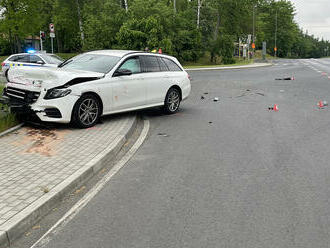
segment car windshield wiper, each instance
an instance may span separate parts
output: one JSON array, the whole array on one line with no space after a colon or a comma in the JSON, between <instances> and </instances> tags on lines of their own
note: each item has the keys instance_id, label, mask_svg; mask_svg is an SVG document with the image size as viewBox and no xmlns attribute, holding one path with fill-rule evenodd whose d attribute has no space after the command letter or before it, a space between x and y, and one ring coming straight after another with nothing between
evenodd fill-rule
<instances>
[{"instance_id":1,"label":"car windshield wiper","mask_svg":"<svg viewBox=\"0 0 330 248\"><path fill-rule=\"evenodd\" d=\"M63 66L68 64L69 63L73 61L73 59L69 59L67 60L66 60L58 65L58 68L64 67Z\"/></svg>"}]
</instances>

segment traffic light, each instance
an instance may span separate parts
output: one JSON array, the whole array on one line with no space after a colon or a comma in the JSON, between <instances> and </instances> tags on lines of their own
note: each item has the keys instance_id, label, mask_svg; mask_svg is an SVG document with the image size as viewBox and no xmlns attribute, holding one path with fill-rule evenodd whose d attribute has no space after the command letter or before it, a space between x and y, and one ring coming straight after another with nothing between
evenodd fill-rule
<instances>
[{"instance_id":1,"label":"traffic light","mask_svg":"<svg viewBox=\"0 0 330 248\"><path fill-rule=\"evenodd\" d=\"M40 31L40 39L43 41L45 41L46 37L46 35L44 31Z\"/></svg>"}]
</instances>

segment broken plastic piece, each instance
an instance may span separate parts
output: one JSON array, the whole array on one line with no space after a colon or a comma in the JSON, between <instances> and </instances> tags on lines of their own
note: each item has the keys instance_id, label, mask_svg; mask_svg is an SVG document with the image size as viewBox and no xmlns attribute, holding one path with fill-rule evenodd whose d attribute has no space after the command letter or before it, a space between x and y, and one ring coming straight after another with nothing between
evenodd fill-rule
<instances>
[{"instance_id":1,"label":"broken plastic piece","mask_svg":"<svg viewBox=\"0 0 330 248\"><path fill-rule=\"evenodd\" d=\"M295 78L293 77L288 77L286 78L277 78L274 80L284 80L288 81L291 80L295 80Z\"/></svg>"},{"instance_id":2,"label":"broken plastic piece","mask_svg":"<svg viewBox=\"0 0 330 248\"><path fill-rule=\"evenodd\" d=\"M204 99L206 98L203 96L201 96L202 101Z\"/></svg>"},{"instance_id":3,"label":"broken plastic piece","mask_svg":"<svg viewBox=\"0 0 330 248\"><path fill-rule=\"evenodd\" d=\"M159 133L158 136L167 137L168 137L170 136L165 133Z\"/></svg>"},{"instance_id":4,"label":"broken plastic piece","mask_svg":"<svg viewBox=\"0 0 330 248\"><path fill-rule=\"evenodd\" d=\"M219 99L220 98L216 97L212 100L215 102L219 101Z\"/></svg>"},{"instance_id":5,"label":"broken plastic piece","mask_svg":"<svg viewBox=\"0 0 330 248\"><path fill-rule=\"evenodd\" d=\"M328 102L326 101L319 101L318 104L319 109L320 108L325 108L323 107L328 106Z\"/></svg>"},{"instance_id":6,"label":"broken plastic piece","mask_svg":"<svg viewBox=\"0 0 330 248\"><path fill-rule=\"evenodd\" d=\"M275 111L277 111L275 112L279 111L278 105L276 103L273 107L269 107L268 110L272 111L270 110Z\"/></svg>"}]
</instances>

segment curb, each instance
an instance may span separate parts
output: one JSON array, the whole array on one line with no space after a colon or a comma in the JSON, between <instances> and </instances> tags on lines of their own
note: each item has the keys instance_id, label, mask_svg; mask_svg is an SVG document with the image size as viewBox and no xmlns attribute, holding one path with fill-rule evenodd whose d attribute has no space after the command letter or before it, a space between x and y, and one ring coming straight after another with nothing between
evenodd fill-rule
<instances>
[{"instance_id":1,"label":"curb","mask_svg":"<svg viewBox=\"0 0 330 248\"><path fill-rule=\"evenodd\" d=\"M212 70L218 70L241 69L252 69L256 68L269 67L273 65L272 63L268 63L260 64L256 63L252 65L235 66L219 67L208 67L202 68L204 67L197 68L185 69L185 71L195 71Z\"/></svg>"},{"instance_id":2,"label":"curb","mask_svg":"<svg viewBox=\"0 0 330 248\"><path fill-rule=\"evenodd\" d=\"M21 128L24 124L25 123L20 123L22 124L19 124L11 128L0 133L0 139L3 135L4 136Z\"/></svg>"},{"instance_id":3,"label":"curb","mask_svg":"<svg viewBox=\"0 0 330 248\"><path fill-rule=\"evenodd\" d=\"M100 153L85 165L69 177L59 184L48 193L44 195L27 207L5 223L0 226L0 248L8 247L17 239L23 235L25 231L35 224L53 208L64 196L75 188L89 179L96 174L110 161L114 158L133 133L137 125L137 116L130 116L125 126L115 140L104 151Z\"/></svg>"}]
</instances>

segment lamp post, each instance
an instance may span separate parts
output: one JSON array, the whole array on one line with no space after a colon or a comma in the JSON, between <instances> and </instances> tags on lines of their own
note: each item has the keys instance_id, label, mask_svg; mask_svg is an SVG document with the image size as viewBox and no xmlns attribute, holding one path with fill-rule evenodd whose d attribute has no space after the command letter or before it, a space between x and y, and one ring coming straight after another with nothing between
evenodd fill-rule
<instances>
[{"instance_id":1,"label":"lamp post","mask_svg":"<svg viewBox=\"0 0 330 248\"><path fill-rule=\"evenodd\" d=\"M276 9L275 27L275 48L274 46L275 53L275 57L277 57L277 37L278 23L278 12Z\"/></svg>"}]
</instances>

